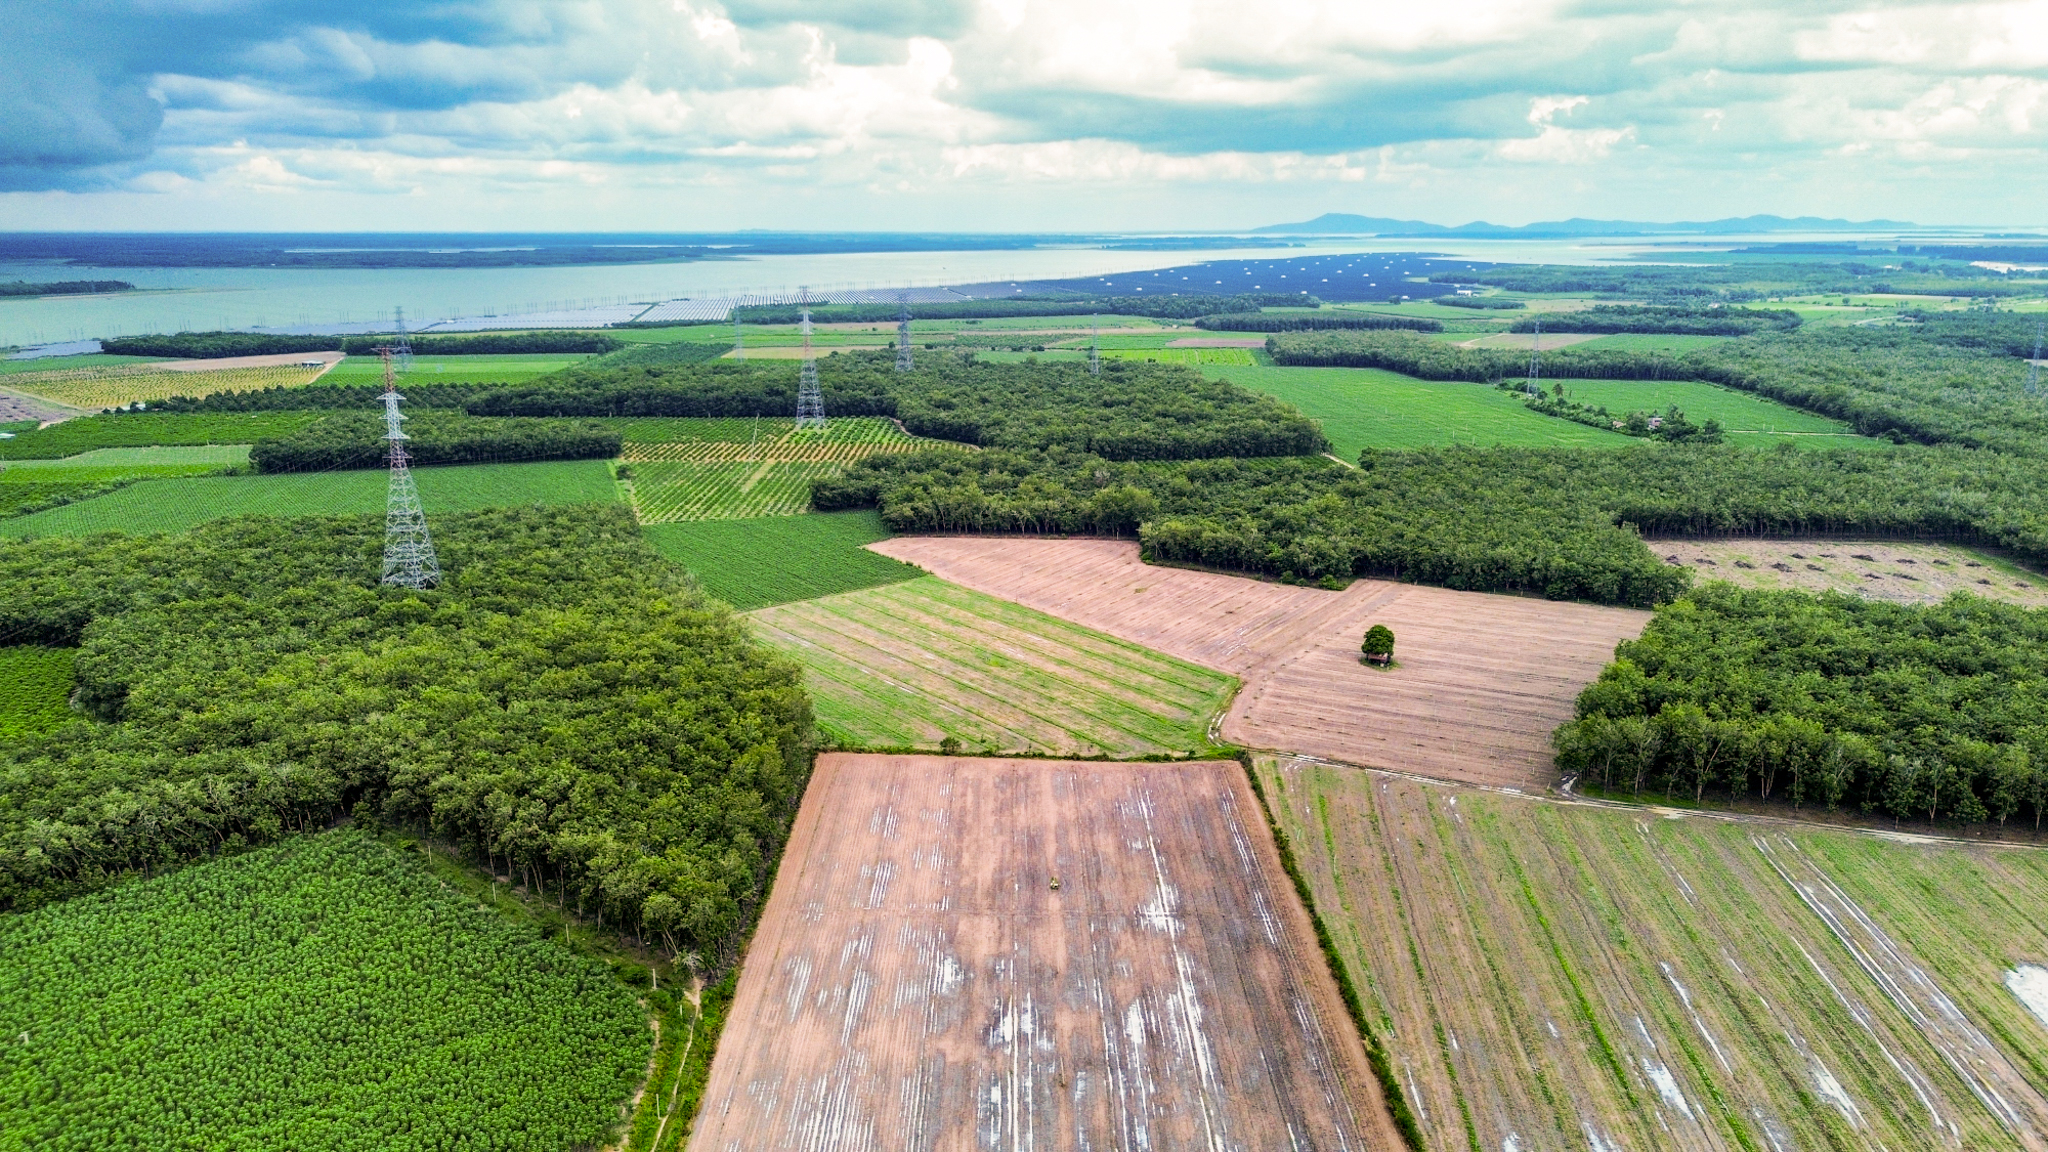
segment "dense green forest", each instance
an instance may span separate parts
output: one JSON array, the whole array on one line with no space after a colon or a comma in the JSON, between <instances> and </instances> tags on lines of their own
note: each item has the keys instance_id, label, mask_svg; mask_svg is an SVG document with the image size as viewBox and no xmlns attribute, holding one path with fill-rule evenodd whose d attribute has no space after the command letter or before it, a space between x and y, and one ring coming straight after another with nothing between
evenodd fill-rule
<instances>
[{"instance_id":1,"label":"dense green forest","mask_svg":"<svg viewBox=\"0 0 2048 1152\"><path fill-rule=\"evenodd\" d=\"M910 304L909 311L916 320L978 319L1034 316L1125 315L1167 319L1192 319L1215 313L1256 312L1263 307L1280 306L1295 308L1320 306L1317 298L1282 294L1116 296L1078 294L1058 296L1007 297L955 302ZM842 305L818 304L809 309L813 323L897 321L903 305L892 302ZM748 305L733 309L733 319L748 324L794 324L801 320L802 310L798 305Z\"/></svg>"},{"instance_id":2,"label":"dense green forest","mask_svg":"<svg viewBox=\"0 0 2048 1152\"><path fill-rule=\"evenodd\" d=\"M479 418L458 411L424 408L410 412L404 426L409 439L406 448L414 464L423 466L499 462L608 458L619 455L622 434L601 424L567 419ZM258 441L251 450L250 463L262 473L384 467L388 450L382 413L366 410L334 413L278 437Z\"/></svg>"},{"instance_id":3,"label":"dense green forest","mask_svg":"<svg viewBox=\"0 0 2048 1152\"><path fill-rule=\"evenodd\" d=\"M627 346L617 338L593 331L564 330L460 335L421 334L408 336L408 344L415 354L427 356L496 355L582 353L608 353ZM350 355L376 355L378 348L392 344L391 335L347 337L339 342L340 349Z\"/></svg>"},{"instance_id":4,"label":"dense green forest","mask_svg":"<svg viewBox=\"0 0 2048 1152\"><path fill-rule=\"evenodd\" d=\"M1594 294L1645 298L1657 302L1688 300L1757 301L1776 297L1822 294L1910 293L1940 296L1999 297L2039 294L2041 281L2006 275L1960 262L1904 261L1877 255L1875 260L1816 261L1775 259L1740 259L1720 264L1597 266L1497 265L1432 275L1436 283L1481 284L1516 292Z\"/></svg>"},{"instance_id":5,"label":"dense green forest","mask_svg":"<svg viewBox=\"0 0 2048 1152\"><path fill-rule=\"evenodd\" d=\"M1525 592L1643 607L1673 598L1686 588L1688 571L1659 563L1637 538L1640 533L1674 535L1848 533L1997 543L2036 563L2048 562L2048 480L2036 462L1983 451L1932 449L1756 452L1745 448L1646 445L1619 449L1457 448L1363 453L1358 471L1317 459L1128 465L1070 452L922 453L870 458L813 487L818 508L878 507L894 531L1136 533L1151 558L1307 578L1372 574L1472 590Z\"/></svg>"},{"instance_id":6,"label":"dense green forest","mask_svg":"<svg viewBox=\"0 0 2048 1152\"><path fill-rule=\"evenodd\" d=\"M1527 308L1526 302L1522 300L1488 296L1459 296L1453 295L1436 298L1430 302L1440 305L1470 310L1489 311L1523 310Z\"/></svg>"},{"instance_id":7,"label":"dense green forest","mask_svg":"<svg viewBox=\"0 0 2048 1152\"><path fill-rule=\"evenodd\" d=\"M56 538L0 543L0 634L8 643L77 647L77 703L89 718L0 745L0 908L22 911L207 856L315 829L348 812L454 838L570 908L708 957L729 957L767 879L807 775L812 722L796 668L752 645L740 623L649 550L624 508L576 505L440 516L434 526L446 581L429 593L378 587L382 516L219 520L180 536Z\"/></svg>"},{"instance_id":8,"label":"dense green forest","mask_svg":"<svg viewBox=\"0 0 2048 1152\"><path fill-rule=\"evenodd\" d=\"M1797 313L1784 310L1618 305L1596 305L1589 309L1526 317L1516 320L1509 331L1527 334L1541 328L1558 333L1639 333L1734 336L1798 328L1802 321Z\"/></svg>"},{"instance_id":9,"label":"dense green forest","mask_svg":"<svg viewBox=\"0 0 2048 1152\"><path fill-rule=\"evenodd\" d=\"M1043 448L1057 445L1119 460L1291 455L1327 450L1327 442L1313 423L1287 405L1222 382L1206 380L1188 366L1111 361L1097 378L1079 364L992 364L954 356L926 357L915 371L897 374L888 355L854 354L827 357L818 362L828 414L896 416L911 434L990 447ZM782 416L794 410L798 365L787 361L756 364L723 363L614 369L575 367L528 385L482 394L466 404L471 414L511 416Z\"/></svg>"},{"instance_id":10,"label":"dense green forest","mask_svg":"<svg viewBox=\"0 0 2048 1152\"><path fill-rule=\"evenodd\" d=\"M1578 718L1555 733L1561 767L1605 788L1635 790L1648 786L1698 799L1712 792L1885 813L1900 818L1970 822L2028 817L2038 829L2048 805L2048 613L1961 594L1935 606L1904 606L1847 596L1747 590L1716 582L1661 610L1640 639L1620 645L1616 661L1578 698Z\"/></svg>"},{"instance_id":11,"label":"dense green forest","mask_svg":"<svg viewBox=\"0 0 2048 1152\"><path fill-rule=\"evenodd\" d=\"M118 412L69 420L43 428L23 431L10 440L0 440L0 460L54 460L97 449L252 443L261 439L286 435L320 418L317 412L273 410L256 412L191 415L150 412Z\"/></svg>"},{"instance_id":12,"label":"dense green forest","mask_svg":"<svg viewBox=\"0 0 2048 1152\"><path fill-rule=\"evenodd\" d=\"M99 280L39 282L16 281L0 283L0 297L58 295L99 294L134 290L135 286L129 282L114 280Z\"/></svg>"},{"instance_id":13,"label":"dense green forest","mask_svg":"<svg viewBox=\"0 0 2048 1152\"><path fill-rule=\"evenodd\" d=\"M8 1147L87 1152L116 1148L445 1149L544 1152L603 1146L617 1129L618 1106L641 1079L651 1046L645 1013L607 968L439 883L419 862L351 829L313 835L20 915L0 916L0 1001L8 1031L8 1053L0 1058L0 1127Z\"/></svg>"},{"instance_id":14,"label":"dense green forest","mask_svg":"<svg viewBox=\"0 0 2048 1152\"><path fill-rule=\"evenodd\" d=\"M1862 434L2036 455L2048 450L2048 396L2027 394L2028 367L2018 356L2032 353L2032 326L2008 316L1950 316L1921 323L1803 330L1739 338L1679 354L1571 347L1542 354L1544 377L1598 379L1697 379L1751 392L1847 422ZM1496 381L1524 376L1529 361L1526 350L1467 348L1397 332L1317 332L1269 337L1268 349L1280 365L1376 367L1434 380Z\"/></svg>"},{"instance_id":15,"label":"dense green forest","mask_svg":"<svg viewBox=\"0 0 2048 1152\"><path fill-rule=\"evenodd\" d=\"M335 351L341 349L341 338L337 336L306 336L244 332L215 331L141 335L102 339L101 344L103 352L110 354L166 358L191 358L206 359Z\"/></svg>"},{"instance_id":16,"label":"dense green forest","mask_svg":"<svg viewBox=\"0 0 2048 1152\"><path fill-rule=\"evenodd\" d=\"M379 408L384 385L380 382L359 384L315 383L302 386L279 386L255 390L212 393L201 398L175 397L149 404L148 414L249 413ZM431 377L415 377L398 379L408 409L425 407L460 409L479 396L508 386L501 383L435 383ZM118 411L116 417L129 418Z\"/></svg>"},{"instance_id":17,"label":"dense green forest","mask_svg":"<svg viewBox=\"0 0 2048 1152\"><path fill-rule=\"evenodd\" d=\"M1436 319L1378 314L1333 312L1319 315L1251 313L1228 313L1201 316L1195 326L1209 330L1256 332L1292 332L1297 331L1402 329L1420 332L1441 332L1444 324Z\"/></svg>"}]
</instances>

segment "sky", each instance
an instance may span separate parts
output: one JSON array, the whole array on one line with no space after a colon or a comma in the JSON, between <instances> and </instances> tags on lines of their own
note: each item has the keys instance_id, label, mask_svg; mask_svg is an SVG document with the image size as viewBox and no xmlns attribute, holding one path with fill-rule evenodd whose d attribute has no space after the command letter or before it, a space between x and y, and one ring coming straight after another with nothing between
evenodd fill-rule
<instances>
[{"instance_id":1,"label":"sky","mask_svg":"<svg viewBox=\"0 0 2048 1152\"><path fill-rule=\"evenodd\" d=\"M2048 226L2048 1L1936 4L1506 0L487 0L0 0L0 230L683 230L1158 231L1242 229L1337 211L1454 223L1483 219L1510 225L1571 216L1683 221L1767 212L1973 225Z\"/></svg>"}]
</instances>

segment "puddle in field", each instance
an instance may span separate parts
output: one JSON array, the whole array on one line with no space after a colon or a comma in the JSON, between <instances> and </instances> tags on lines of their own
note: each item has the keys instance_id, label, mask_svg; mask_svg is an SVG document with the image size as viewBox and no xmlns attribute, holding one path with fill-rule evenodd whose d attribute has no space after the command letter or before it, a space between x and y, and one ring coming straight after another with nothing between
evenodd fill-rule
<instances>
[{"instance_id":1,"label":"puddle in field","mask_svg":"<svg viewBox=\"0 0 2048 1152\"><path fill-rule=\"evenodd\" d=\"M2004 984L2041 1023L2048 1028L2048 968L2029 964L2023 964L2006 973Z\"/></svg>"}]
</instances>

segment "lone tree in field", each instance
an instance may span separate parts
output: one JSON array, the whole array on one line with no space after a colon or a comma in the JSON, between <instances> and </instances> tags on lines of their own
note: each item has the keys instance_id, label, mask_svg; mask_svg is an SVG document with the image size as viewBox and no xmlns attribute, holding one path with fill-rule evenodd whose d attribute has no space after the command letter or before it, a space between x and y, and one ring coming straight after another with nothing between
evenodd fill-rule
<instances>
[{"instance_id":1,"label":"lone tree in field","mask_svg":"<svg viewBox=\"0 0 2048 1152\"><path fill-rule=\"evenodd\" d=\"M1363 636L1362 651L1365 659L1370 662L1384 664L1391 663L1395 640L1393 632L1387 626L1375 624Z\"/></svg>"}]
</instances>

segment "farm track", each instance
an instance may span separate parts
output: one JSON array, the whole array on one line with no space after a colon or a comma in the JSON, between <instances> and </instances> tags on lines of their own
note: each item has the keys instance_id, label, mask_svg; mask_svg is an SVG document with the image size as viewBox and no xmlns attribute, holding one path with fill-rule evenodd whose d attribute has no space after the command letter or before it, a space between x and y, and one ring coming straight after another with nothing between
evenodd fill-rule
<instances>
[{"instance_id":1,"label":"farm track","mask_svg":"<svg viewBox=\"0 0 2048 1152\"><path fill-rule=\"evenodd\" d=\"M899 537L869 547L951 581L1236 676L1245 684L1219 729L1224 739L1247 746L1279 749L1478 784L1541 789L1555 781L1548 739L1553 728L1571 718L1573 699L1611 657L1615 643L1638 635L1650 613L1360 579L1339 593L1141 563L1133 543L1104 540L1048 540L998 537ZM1360 665L1357 640L1371 623L1386 623L1397 634L1397 670L1385 671Z\"/></svg>"},{"instance_id":2,"label":"farm track","mask_svg":"<svg viewBox=\"0 0 2048 1152\"><path fill-rule=\"evenodd\" d=\"M1128 756L1198 749L1204 726L1229 696L1231 682L1223 676L929 577L774 607L749 614L764 640L805 664L821 726L841 744L936 748L947 735L987 751Z\"/></svg>"},{"instance_id":3,"label":"farm track","mask_svg":"<svg viewBox=\"0 0 2048 1152\"><path fill-rule=\"evenodd\" d=\"M1261 759L1260 775L1340 950L1380 1027L1433 1147L1759 1149L1977 1147L2041 1148L2048 1129L2048 1037L1999 981L2011 958L2048 955L2048 868L2039 852L1885 842L1872 836L1735 819L1655 818L1650 812L1465 790L1285 757ZM1928 876L1968 872L1960 905L1929 900Z\"/></svg>"},{"instance_id":4,"label":"farm track","mask_svg":"<svg viewBox=\"0 0 2048 1152\"><path fill-rule=\"evenodd\" d=\"M1400 1147L1318 952L1305 914L1291 895L1241 768L1234 763L1120 764L829 754L821 757L754 940L693 1135L693 1147L719 1150L1200 1148L1393 1149Z\"/></svg>"}]
</instances>

